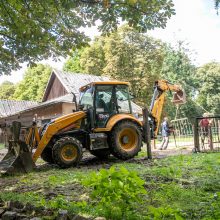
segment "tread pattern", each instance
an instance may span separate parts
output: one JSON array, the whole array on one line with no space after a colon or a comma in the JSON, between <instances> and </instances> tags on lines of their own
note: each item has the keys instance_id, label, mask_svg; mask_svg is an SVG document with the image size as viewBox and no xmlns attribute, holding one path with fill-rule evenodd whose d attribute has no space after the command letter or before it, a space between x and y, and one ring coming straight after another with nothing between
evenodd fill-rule
<instances>
[{"instance_id":1,"label":"tread pattern","mask_svg":"<svg viewBox=\"0 0 220 220\"><path fill-rule=\"evenodd\" d=\"M82 151L83 146L82 146L81 142L77 139L72 137L66 136L67 137L63 137L57 141L56 142L54 145L53 150L53 159L55 163L56 164L62 168L67 168L73 166L75 166L81 161L83 152ZM64 161L61 156L61 153L62 147L66 145L67 144L72 144L77 147L77 150L78 154L75 160L70 162L68 161Z\"/></svg>"},{"instance_id":2,"label":"tread pattern","mask_svg":"<svg viewBox=\"0 0 220 220\"><path fill-rule=\"evenodd\" d=\"M135 157L141 149L142 143L142 134L140 126L139 126L134 122L126 120L123 121L118 123L113 129L110 135L110 149L112 154L116 157L120 159L125 160ZM134 150L130 151L129 152L122 149L119 144L117 140L118 140L118 135L123 128L129 128L127 127L135 129L138 135L139 141L138 139L138 144Z\"/></svg>"}]
</instances>

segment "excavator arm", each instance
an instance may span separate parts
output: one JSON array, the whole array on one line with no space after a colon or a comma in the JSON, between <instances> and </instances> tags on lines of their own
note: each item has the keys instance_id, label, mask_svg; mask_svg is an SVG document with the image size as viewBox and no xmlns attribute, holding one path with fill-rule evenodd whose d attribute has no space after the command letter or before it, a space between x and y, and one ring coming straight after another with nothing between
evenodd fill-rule
<instances>
[{"instance_id":1,"label":"excavator arm","mask_svg":"<svg viewBox=\"0 0 220 220\"><path fill-rule=\"evenodd\" d=\"M159 80L155 82L154 88L154 92L150 107L150 113L152 121L152 125L153 133L154 138L156 138L158 133L161 121L161 117L165 100L165 96L167 91L174 92L174 94L172 102L177 105L178 104L184 104L186 99L184 90L183 90L181 86L173 84L165 80Z\"/></svg>"}]
</instances>

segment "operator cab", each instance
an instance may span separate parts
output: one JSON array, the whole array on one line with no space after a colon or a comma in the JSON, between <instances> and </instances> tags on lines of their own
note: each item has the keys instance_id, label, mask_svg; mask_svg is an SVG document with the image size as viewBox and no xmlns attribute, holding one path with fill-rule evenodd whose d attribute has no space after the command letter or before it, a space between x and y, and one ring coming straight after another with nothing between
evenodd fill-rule
<instances>
[{"instance_id":1,"label":"operator cab","mask_svg":"<svg viewBox=\"0 0 220 220\"><path fill-rule=\"evenodd\" d=\"M129 83L125 82L94 82L85 86L80 89L80 101L79 103L82 109L88 111L93 122L93 127L97 128L101 128L105 127L107 122L113 115L123 113L128 114L132 114L131 102L130 98L129 89Z\"/></svg>"}]
</instances>

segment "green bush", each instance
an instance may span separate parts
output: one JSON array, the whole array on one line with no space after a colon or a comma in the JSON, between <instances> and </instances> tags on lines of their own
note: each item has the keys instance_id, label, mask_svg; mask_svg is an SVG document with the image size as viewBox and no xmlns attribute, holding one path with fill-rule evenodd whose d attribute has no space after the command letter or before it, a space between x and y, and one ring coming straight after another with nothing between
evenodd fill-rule
<instances>
[{"instance_id":1,"label":"green bush","mask_svg":"<svg viewBox=\"0 0 220 220\"><path fill-rule=\"evenodd\" d=\"M180 210L174 209L168 206L166 207L160 207L156 208L152 206L149 206L148 209L149 213L148 214L150 217L147 219L161 220L161 219L178 220L183 220L182 214Z\"/></svg>"},{"instance_id":2,"label":"green bush","mask_svg":"<svg viewBox=\"0 0 220 220\"><path fill-rule=\"evenodd\" d=\"M93 172L87 179L83 181L83 185L91 187L91 192L90 197L95 200L97 206L98 214L102 215L109 219L121 219L125 218L127 219L131 218L133 219L139 214L135 213L135 212L143 201L141 197L147 194L147 192L144 187L144 181L138 176L136 172L132 171L129 171L123 167L117 169L114 167L112 167L108 170L102 169L97 173Z\"/></svg>"}]
</instances>

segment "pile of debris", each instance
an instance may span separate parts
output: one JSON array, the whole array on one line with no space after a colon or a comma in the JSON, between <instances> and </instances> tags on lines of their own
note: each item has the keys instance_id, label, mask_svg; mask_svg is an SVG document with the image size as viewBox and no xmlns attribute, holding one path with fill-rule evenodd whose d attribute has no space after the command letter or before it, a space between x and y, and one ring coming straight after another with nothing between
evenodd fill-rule
<instances>
[{"instance_id":1,"label":"pile of debris","mask_svg":"<svg viewBox=\"0 0 220 220\"><path fill-rule=\"evenodd\" d=\"M95 218L88 218L75 214L71 214L66 210L60 210L46 209L45 207L41 206L36 207L29 203L26 203L26 205L22 204L21 202L17 201L4 202L4 201L0 199L0 219L5 220L21 220L19 219L28 220L38 220L45 219L68 220L86 220L93 219ZM101 217L99 217L94 219L97 220L105 220L105 218Z\"/></svg>"}]
</instances>

